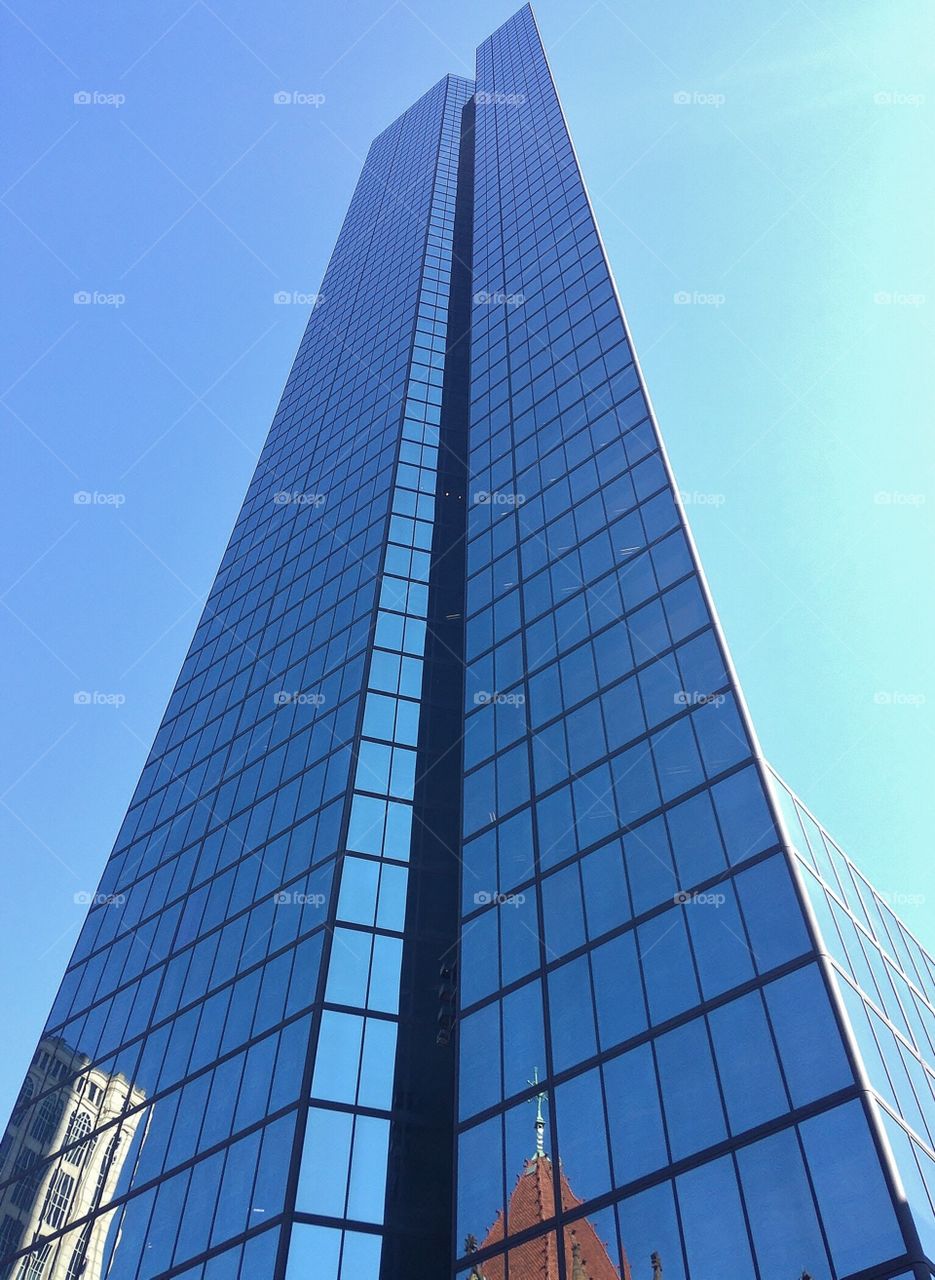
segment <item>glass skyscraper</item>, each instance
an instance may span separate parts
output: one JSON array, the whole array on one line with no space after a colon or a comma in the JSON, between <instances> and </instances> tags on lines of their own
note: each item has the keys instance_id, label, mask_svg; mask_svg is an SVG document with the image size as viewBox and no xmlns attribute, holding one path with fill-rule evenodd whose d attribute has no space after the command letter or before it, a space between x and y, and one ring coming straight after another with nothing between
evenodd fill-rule
<instances>
[{"instance_id":1,"label":"glass skyscraper","mask_svg":"<svg viewBox=\"0 0 935 1280\"><path fill-rule=\"evenodd\" d=\"M0 1274L14 1280L501 1280L872 1280L929 1276L935 1252L935 964L760 754L696 557L531 10L526 6L478 48L476 83L448 75L374 140L229 546L0 1148Z\"/></svg>"}]
</instances>

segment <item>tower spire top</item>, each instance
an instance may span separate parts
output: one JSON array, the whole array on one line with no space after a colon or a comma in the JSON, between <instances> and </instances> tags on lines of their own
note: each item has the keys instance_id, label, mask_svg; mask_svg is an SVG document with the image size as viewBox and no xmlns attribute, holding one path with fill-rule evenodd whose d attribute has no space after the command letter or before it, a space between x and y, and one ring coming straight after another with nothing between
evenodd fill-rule
<instances>
[{"instance_id":1,"label":"tower spire top","mask_svg":"<svg viewBox=\"0 0 935 1280\"><path fill-rule=\"evenodd\" d=\"M540 1158L545 1156L544 1138L545 1124L543 1113L543 1102L548 1096L545 1091L540 1090L534 1097L537 1107L535 1126L536 1134L536 1148L534 1158ZM539 1086L538 1068L535 1068L533 1078L526 1083L535 1086Z\"/></svg>"}]
</instances>

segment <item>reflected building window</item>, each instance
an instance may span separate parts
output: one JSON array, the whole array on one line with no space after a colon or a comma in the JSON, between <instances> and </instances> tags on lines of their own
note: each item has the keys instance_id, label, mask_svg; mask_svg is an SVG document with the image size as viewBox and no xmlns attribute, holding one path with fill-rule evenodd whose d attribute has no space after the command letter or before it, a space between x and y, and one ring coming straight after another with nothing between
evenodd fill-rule
<instances>
[{"instance_id":1,"label":"reflected building window","mask_svg":"<svg viewBox=\"0 0 935 1280\"><path fill-rule=\"evenodd\" d=\"M112 1198L134 1135L147 1113L142 1108L147 1094L122 1075L97 1068L59 1037L46 1037L40 1042L0 1149L0 1257L6 1258L31 1245L32 1253L0 1269L1 1280L24 1280L39 1276L46 1280L101 1280L104 1241L109 1225L108 1215L95 1216L77 1236L72 1232L42 1244L43 1238L98 1210Z\"/></svg>"}]
</instances>

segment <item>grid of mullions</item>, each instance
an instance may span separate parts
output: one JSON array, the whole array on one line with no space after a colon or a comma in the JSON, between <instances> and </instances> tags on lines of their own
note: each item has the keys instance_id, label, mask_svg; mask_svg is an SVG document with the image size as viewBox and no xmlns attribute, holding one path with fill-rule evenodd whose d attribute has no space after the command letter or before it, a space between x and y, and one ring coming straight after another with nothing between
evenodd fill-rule
<instances>
[{"instance_id":1,"label":"grid of mullions","mask_svg":"<svg viewBox=\"0 0 935 1280\"><path fill-rule=\"evenodd\" d=\"M447 327L461 111L472 89L471 83L449 76L433 164L436 182L427 226L425 263L418 305L374 639L370 661L341 882L325 995L326 1009L317 1046L310 1110L299 1176L296 1211L309 1217L381 1224L384 1205L396 1022L415 777L430 562L437 482L437 459ZM303 1276L313 1264L323 1280L378 1280L380 1240L322 1222L296 1222L291 1235L288 1275Z\"/></svg>"},{"instance_id":2,"label":"grid of mullions","mask_svg":"<svg viewBox=\"0 0 935 1280\"><path fill-rule=\"evenodd\" d=\"M434 174L394 126L375 144L322 289L325 301L315 310L208 604L102 883L110 899L93 908L46 1032L60 1035L104 1072L120 1072L146 1095L114 1194L98 1207L120 1277L171 1267L275 1218L282 1208L320 954L357 715L398 444ZM407 113L410 134L434 132L444 86ZM35 1109L55 1098L53 1079L31 1072ZM210 1274L237 1276L240 1248L220 1252ZM74 1152L72 1147L44 1164L36 1194ZM90 1136L99 1149L128 1117L123 1115ZM65 1258L76 1231L52 1238L51 1250ZM178 1239L158 1225L183 1220ZM28 1175L13 1153L6 1168Z\"/></svg>"},{"instance_id":3,"label":"grid of mullions","mask_svg":"<svg viewBox=\"0 0 935 1280\"><path fill-rule=\"evenodd\" d=\"M833 975L863 1062L922 1240L929 1256L935 1256L935 1040L935 1010L930 1002L934 962L790 789L773 773L774 784L785 820L786 833L802 866L801 873L831 962Z\"/></svg>"},{"instance_id":4,"label":"grid of mullions","mask_svg":"<svg viewBox=\"0 0 935 1280\"><path fill-rule=\"evenodd\" d=\"M616 1241L618 1201L623 1245L637 1274L658 1250L667 1276L705 1276L735 1269L765 1278L790 1273L836 1278L904 1254L905 1248L813 946L693 563L531 13L525 9L479 50L477 128L468 585L459 1113L460 1117L458 1251L481 1245L477 1274L527 1274L536 1226L511 1221L511 1192L534 1150L534 1071L548 1090L546 1148L571 1189L558 1223L584 1211ZM779 1205L761 1171L782 1160L788 1189ZM856 1227L835 1189L858 1185L862 1219ZM717 1246L703 1224L713 1202L723 1209ZM504 1258L501 1240L525 1231Z\"/></svg>"}]
</instances>

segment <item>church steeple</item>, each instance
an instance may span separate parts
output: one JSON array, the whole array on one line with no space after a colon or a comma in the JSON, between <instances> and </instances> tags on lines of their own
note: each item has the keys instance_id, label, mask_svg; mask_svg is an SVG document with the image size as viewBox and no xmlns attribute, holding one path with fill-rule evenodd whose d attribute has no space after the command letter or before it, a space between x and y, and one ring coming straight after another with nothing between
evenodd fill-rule
<instances>
[{"instance_id":1,"label":"church steeple","mask_svg":"<svg viewBox=\"0 0 935 1280\"><path fill-rule=\"evenodd\" d=\"M543 1158L546 1154L544 1144L545 1121L543 1115L543 1102L548 1096L546 1092L540 1091L534 1096L537 1106L537 1111L535 1124L536 1136L536 1147L533 1159ZM534 1068L534 1078L527 1083L535 1086L539 1085L538 1068Z\"/></svg>"}]
</instances>

